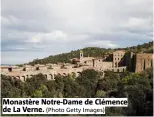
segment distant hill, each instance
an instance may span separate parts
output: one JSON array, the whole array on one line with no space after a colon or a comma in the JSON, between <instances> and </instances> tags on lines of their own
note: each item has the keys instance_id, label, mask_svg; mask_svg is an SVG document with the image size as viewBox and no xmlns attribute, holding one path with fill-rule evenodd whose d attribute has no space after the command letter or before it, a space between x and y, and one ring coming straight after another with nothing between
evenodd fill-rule
<instances>
[{"instance_id":1,"label":"distant hill","mask_svg":"<svg viewBox=\"0 0 154 117\"><path fill-rule=\"evenodd\" d=\"M101 57L105 55L110 54L114 51L117 50L126 50L126 52L142 53L153 53L153 42L148 42L150 43L145 43L141 45L134 46L125 48L108 49L96 47L87 47L82 49L84 53L84 56L97 57ZM70 59L75 58L79 58L79 54L80 50L75 50L77 51L72 51L68 53L64 53L52 56L47 57L43 59L37 59L33 61L28 63L28 64L32 65L37 64L43 64L52 63L63 62L67 63L65 62L70 62Z\"/></svg>"}]
</instances>

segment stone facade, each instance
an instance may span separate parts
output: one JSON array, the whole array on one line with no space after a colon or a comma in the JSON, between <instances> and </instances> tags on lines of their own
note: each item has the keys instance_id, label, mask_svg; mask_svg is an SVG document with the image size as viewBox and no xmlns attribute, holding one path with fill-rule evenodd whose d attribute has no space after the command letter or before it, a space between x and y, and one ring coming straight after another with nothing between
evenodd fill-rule
<instances>
[{"instance_id":1,"label":"stone facade","mask_svg":"<svg viewBox=\"0 0 154 117\"><path fill-rule=\"evenodd\" d=\"M100 69L101 72L101 70L105 71L110 69L111 67L112 69L112 62L104 61L104 59L95 59L94 62L94 67Z\"/></svg>"},{"instance_id":2,"label":"stone facade","mask_svg":"<svg viewBox=\"0 0 154 117\"><path fill-rule=\"evenodd\" d=\"M135 72L140 72L148 68L154 67L153 66L153 54L148 54L142 53L144 54L136 54L136 67Z\"/></svg>"}]
</instances>

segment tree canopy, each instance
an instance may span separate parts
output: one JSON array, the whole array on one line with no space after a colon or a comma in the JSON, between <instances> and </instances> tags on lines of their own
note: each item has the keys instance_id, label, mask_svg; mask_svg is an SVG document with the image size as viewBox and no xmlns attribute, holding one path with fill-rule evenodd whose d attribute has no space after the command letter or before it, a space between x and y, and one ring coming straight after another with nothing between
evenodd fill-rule
<instances>
[{"instance_id":1,"label":"tree canopy","mask_svg":"<svg viewBox=\"0 0 154 117\"><path fill-rule=\"evenodd\" d=\"M114 115L121 116L130 116L128 115L135 116L139 116L143 115L148 116L152 116L153 112L153 69L152 68L146 70L141 73L132 73L128 72L122 73L116 73L109 71L106 72L104 78L102 78L101 73L91 69L87 70L84 70L78 77L74 76L72 77L71 75L63 76L57 75L55 79L56 80L48 80L41 74L36 75L31 78L26 80L25 82L21 82L21 81L17 79L13 79L3 75L1 77L1 88L2 86L1 97L4 98L32 98L36 97L45 98L111 98L109 97L123 98L127 97L129 102L128 101L129 104L127 108L106 108L106 115L109 116L116 116Z\"/></svg>"}]
</instances>

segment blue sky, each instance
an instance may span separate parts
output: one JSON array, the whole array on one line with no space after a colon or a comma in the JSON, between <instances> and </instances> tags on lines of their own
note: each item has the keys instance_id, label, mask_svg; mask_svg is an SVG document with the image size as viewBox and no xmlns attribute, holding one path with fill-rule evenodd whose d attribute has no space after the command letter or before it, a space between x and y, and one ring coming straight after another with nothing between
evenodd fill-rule
<instances>
[{"instance_id":1,"label":"blue sky","mask_svg":"<svg viewBox=\"0 0 154 117\"><path fill-rule=\"evenodd\" d=\"M14 64L25 63L37 58L43 58L48 56L70 51L90 46L108 48L126 47L141 44L147 42L152 41L152 17L152 0L2 0L1 7L2 5L1 14L1 55L1 64Z\"/></svg>"}]
</instances>

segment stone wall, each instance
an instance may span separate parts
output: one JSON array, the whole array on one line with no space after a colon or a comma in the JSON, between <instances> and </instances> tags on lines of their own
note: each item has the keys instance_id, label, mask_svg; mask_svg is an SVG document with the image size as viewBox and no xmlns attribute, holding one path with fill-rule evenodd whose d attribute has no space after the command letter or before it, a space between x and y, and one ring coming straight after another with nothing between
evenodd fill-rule
<instances>
[{"instance_id":1,"label":"stone wall","mask_svg":"<svg viewBox=\"0 0 154 117\"><path fill-rule=\"evenodd\" d=\"M103 59L95 59L94 62L94 67L98 67L99 68L103 66Z\"/></svg>"},{"instance_id":2,"label":"stone wall","mask_svg":"<svg viewBox=\"0 0 154 117\"><path fill-rule=\"evenodd\" d=\"M104 70L112 68L112 62L103 62L103 68Z\"/></svg>"},{"instance_id":3,"label":"stone wall","mask_svg":"<svg viewBox=\"0 0 154 117\"><path fill-rule=\"evenodd\" d=\"M86 64L84 65L93 66L93 58L92 60L88 60L84 62Z\"/></svg>"},{"instance_id":4,"label":"stone wall","mask_svg":"<svg viewBox=\"0 0 154 117\"><path fill-rule=\"evenodd\" d=\"M153 66L153 54L144 53L142 54L136 54L136 65L135 72L140 72L148 68L154 67Z\"/></svg>"}]
</instances>

